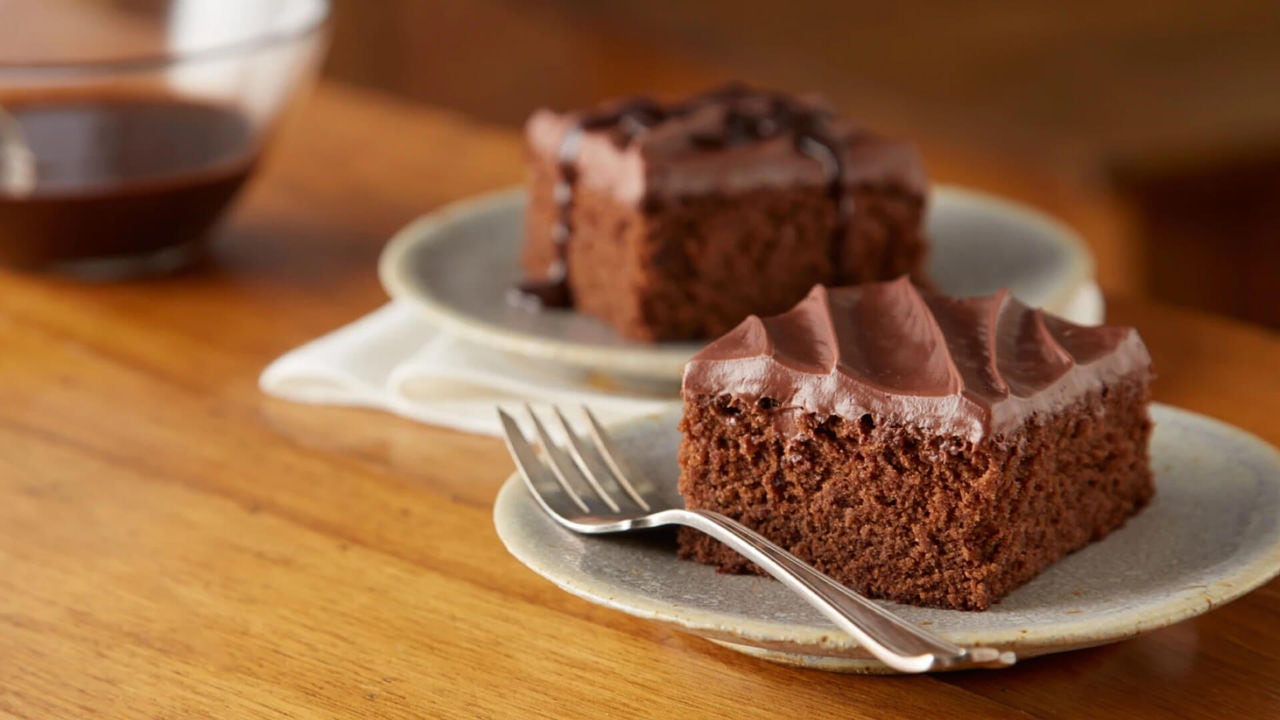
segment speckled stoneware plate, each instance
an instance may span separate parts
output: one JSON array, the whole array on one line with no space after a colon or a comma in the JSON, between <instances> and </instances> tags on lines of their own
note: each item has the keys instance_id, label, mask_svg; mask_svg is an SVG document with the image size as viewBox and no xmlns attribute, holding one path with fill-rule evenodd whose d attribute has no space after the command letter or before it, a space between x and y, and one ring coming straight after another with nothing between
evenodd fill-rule
<instances>
[{"instance_id":1,"label":"speckled stoneware plate","mask_svg":"<svg viewBox=\"0 0 1280 720\"><path fill-rule=\"evenodd\" d=\"M1114 642L1204 613L1265 583L1280 571L1280 452L1250 434L1216 420L1158 404L1151 409L1156 426L1151 448L1158 486L1155 501L1120 530L1066 558L986 612L946 611L884 603L896 612L959 644L978 644L1014 650L1023 658ZM665 623L743 652L777 662L842 672L891 672L777 582L769 578L722 575L710 567L676 559L672 534L637 536L579 536L561 528L544 514L514 474L501 489L494 508L495 528L510 552L525 565L572 594L635 616ZM676 481L677 416L666 415L617 427L614 433L635 469L673 487Z\"/></svg>"},{"instance_id":2,"label":"speckled stoneware plate","mask_svg":"<svg viewBox=\"0 0 1280 720\"><path fill-rule=\"evenodd\" d=\"M507 302L508 290L521 279L519 264L525 197L523 190L509 190L450 205L407 226L386 246L380 262L380 277L390 296L414 302L438 324L479 345L613 375L660 381L678 381L687 360L700 346L693 343L640 343L622 339L603 323L568 310L530 311ZM1025 206L971 190L942 186L933 190L928 215L928 233L933 243L929 269L941 290L954 295L982 295L1006 287L1026 303L1063 315L1076 292L1092 278L1093 260L1076 234L1062 224Z\"/></svg>"}]
</instances>

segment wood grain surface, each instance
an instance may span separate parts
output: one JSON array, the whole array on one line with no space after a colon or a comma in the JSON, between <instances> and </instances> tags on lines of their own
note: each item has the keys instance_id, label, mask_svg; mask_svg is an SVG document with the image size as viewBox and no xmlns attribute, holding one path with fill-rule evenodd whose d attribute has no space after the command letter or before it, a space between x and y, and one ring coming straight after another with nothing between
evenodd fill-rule
<instances>
[{"instance_id":1,"label":"wood grain surface","mask_svg":"<svg viewBox=\"0 0 1280 720\"><path fill-rule=\"evenodd\" d=\"M28 718L381 718L822 717L869 718L1278 717L1280 705L1280 584L1274 583L1206 616L1112 646L1033 660L1006 671L915 677L855 677L778 667L581 601L529 572L505 553L489 522L492 498L512 467L499 443L364 411L300 406L263 397L255 387L258 371L282 351L356 317L385 301L373 272L378 249L400 224L445 201L517 181L521 175L518 137L446 114L327 84L301 110L216 242L208 265L174 277L106 286L0 271L0 716ZM1113 319L1138 325L1156 357L1158 399L1222 418L1280 444L1280 337L1244 324L1112 297Z\"/></svg>"}]
</instances>

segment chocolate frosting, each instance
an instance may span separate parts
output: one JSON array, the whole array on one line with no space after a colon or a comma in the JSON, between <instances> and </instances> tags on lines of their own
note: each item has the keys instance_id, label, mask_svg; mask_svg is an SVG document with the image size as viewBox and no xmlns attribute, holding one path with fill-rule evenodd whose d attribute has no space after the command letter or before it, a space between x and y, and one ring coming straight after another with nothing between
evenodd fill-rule
<instances>
[{"instance_id":1,"label":"chocolate frosting","mask_svg":"<svg viewBox=\"0 0 1280 720\"><path fill-rule=\"evenodd\" d=\"M811 97L799 98L731 85L670 106L643 99L617 101L590 112L557 113L543 108L532 114L525 129L532 152L561 161L572 158L576 181L610 193L621 202L639 203L645 199L714 193L734 193L764 187L801 185L824 186L837 174L845 187L874 182L893 185L907 192L923 196L928 185L922 161L912 144L878 135L834 115L821 100ZM805 141L806 137L832 149L832 154Z\"/></svg>"},{"instance_id":2,"label":"chocolate frosting","mask_svg":"<svg viewBox=\"0 0 1280 720\"><path fill-rule=\"evenodd\" d=\"M554 159L559 176L555 190L558 214L552 235L559 252L543 278L522 284L520 290L547 306L569 306L574 303L568 288L567 248L574 232L571 219L575 190L580 183L610 194L620 202L638 205L668 198L715 193L733 194L763 187L824 186L836 210L835 238L841 237L853 210L847 188L868 183L893 185L905 192L923 197L927 183L920 157L911 145L875 135L835 116L823 102L730 85L668 106L643 97L616 101L590 111L559 114L545 109L535 112L525 127L530 147L536 155ZM832 241L833 254L843 245Z\"/></svg>"},{"instance_id":3,"label":"chocolate frosting","mask_svg":"<svg viewBox=\"0 0 1280 720\"><path fill-rule=\"evenodd\" d=\"M784 414L793 411L857 418L869 413L874 420L909 425L977 441L1015 429L1033 415L1052 413L1119 378L1137 375L1145 382L1152 378L1150 356L1134 328L1114 326L1082 327L1028 307L1003 290L995 296L957 299L920 291L904 277L894 281L841 288L816 287L791 311L768 318L750 317L732 331L705 347L685 367L683 390L686 396L728 394L756 402L765 399Z\"/></svg>"}]
</instances>

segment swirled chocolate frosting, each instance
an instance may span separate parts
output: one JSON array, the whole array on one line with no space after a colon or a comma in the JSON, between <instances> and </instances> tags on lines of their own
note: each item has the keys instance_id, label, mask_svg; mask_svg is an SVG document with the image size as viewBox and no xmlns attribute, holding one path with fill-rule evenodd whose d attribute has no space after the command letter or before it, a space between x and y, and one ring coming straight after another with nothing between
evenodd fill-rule
<instances>
[{"instance_id":1,"label":"swirled chocolate frosting","mask_svg":"<svg viewBox=\"0 0 1280 720\"><path fill-rule=\"evenodd\" d=\"M1117 379L1136 376L1146 383L1151 377L1151 359L1135 329L1116 326L1082 327L1025 305L1003 290L995 296L957 299L921 291L906 279L842 288L817 287L789 312L767 318L751 317L698 353L686 366L683 384L684 395L729 395L765 403L781 412L803 412L857 419L868 413L877 421L899 423L977 441L1009 431L1037 415L1056 412Z\"/></svg>"}]
</instances>

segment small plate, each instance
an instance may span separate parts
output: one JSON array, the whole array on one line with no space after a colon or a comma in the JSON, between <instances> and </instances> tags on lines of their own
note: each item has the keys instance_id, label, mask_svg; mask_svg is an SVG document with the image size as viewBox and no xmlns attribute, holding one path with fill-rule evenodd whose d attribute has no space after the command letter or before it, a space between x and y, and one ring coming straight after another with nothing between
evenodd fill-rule
<instances>
[{"instance_id":1,"label":"small plate","mask_svg":"<svg viewBox=\"0 0 1280 720\"><path fill-rule=\"evenodd\" d=\"M642 343L623 339L600 321L565 309L535 312L508 303L508 292L521 278L519 262L526 197L523 190L507 190L447 206L412 223L394 237L382 254L379 271L382 282L391 297L415 302L437 324L478 345L612 375L656 381L678 381L687 360L700 347L699 343ZM1093 259L1073 231L1045 215L1012 202L970 190L941 186L934 189L926 222L931 242L930 272L942 291L959 296L990 294L1005 286L1026 303L1062 314L1075 293L1093 276Z\"/></svg>"},{"instance_id":2,"label":"small plate","mask_svg":"<svg viewBox=\"0 0 1280 720\"><path fill-rule=\"evenodd\" d=\"M1280 452L1252 435L1221 422L1172 407L1153 405L1154 433L1151 448L1158 489L1153 503L1107 538L1066 557L984 613L926 609L885 602L893 611L959 644L979 644L1014 650L1023 658L1118 641L1204 613L1263 584L1280 572ZM515 474L500 490L493 513L499 537L517 559L561 588L590 601L701 636L734 649L776 662L842 672L892 672L777 582L769 578L720 574L712 567L677 559L671 533L643 536L581 536L561 528L542 512ZM618 426L614 436L635 469L672 488L676 481L677 415L672 414Z\"/></svg>"}]
</instances>

